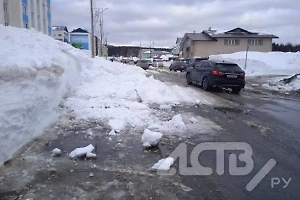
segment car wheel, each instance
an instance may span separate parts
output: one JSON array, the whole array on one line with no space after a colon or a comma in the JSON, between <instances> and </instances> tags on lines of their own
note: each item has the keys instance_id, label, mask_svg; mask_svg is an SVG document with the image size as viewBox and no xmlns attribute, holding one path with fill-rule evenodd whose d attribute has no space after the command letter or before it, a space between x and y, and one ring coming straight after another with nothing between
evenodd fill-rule
<instances>
[{"instance_id":1,"label":"car wheel","mask_svg":"<svg viewBox=\"0 0 300 200\"><path fill-rule=\"evenodd\" d=\"M191 73L187 73L186 78L186 79L188 85L192 85L190 74Z\"/></svg>"},{"instance_id":2,"label":"car wheel","mask_svg":"<svg viewBox=\"0 0 300 200\"><path fill-rule=\"evenodd\" d=\"M207 77L204 77L202 81L202 88L206 91L208 91L210 89L209 85L209 81Z\"/></svg>"},{"instance_id":3,"label":"car wheel","mask_svg":"<svg viewBox=\"0 0 300 200\"><path fill-rule=\"evenodd\" d=\"M240 92L241 90L241 88L237 87L233 88L232 89L232 93L236 93L236 94Z\"/></svg>"}]
</instances>

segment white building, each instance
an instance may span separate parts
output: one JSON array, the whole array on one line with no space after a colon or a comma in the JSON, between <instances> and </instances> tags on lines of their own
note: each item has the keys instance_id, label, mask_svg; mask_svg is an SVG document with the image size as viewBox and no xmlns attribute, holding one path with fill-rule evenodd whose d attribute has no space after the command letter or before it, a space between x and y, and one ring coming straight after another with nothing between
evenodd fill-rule
<instances>
[{"instance_id":1,"label":"white building","mask_svg":"<svg viewBox=\"0 0 300 200\"><path fill-rule=\"evenodd\" d=\"M52 35L54 39L69 43L70 43L70 35L68 30L66 26L53 26L52 29Z\"/></svg>"},{"instance_id":2,"label":"white building","mask_svg":"<svg viewBox=\"0 0 300 200\"><path fill-rule=\"evenodd\" d=\"M48 35L52 36L51 15L51 0L0 0L0 24L7 26L13 26L23 28L33 28Z\"/></svg>"}]
</instances>

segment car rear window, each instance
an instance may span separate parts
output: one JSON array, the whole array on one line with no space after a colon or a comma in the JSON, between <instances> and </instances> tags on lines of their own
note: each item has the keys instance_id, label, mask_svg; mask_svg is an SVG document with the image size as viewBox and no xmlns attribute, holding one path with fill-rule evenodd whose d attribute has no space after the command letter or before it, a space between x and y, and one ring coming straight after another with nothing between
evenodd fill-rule
<instances>
[{"instance_id":1,"label":"car rear window","mask_svg":"<svg viewBox=\"0 0 300 200\"><path fill-rule=\"evenodd\" d=\"M187 63L183 62L175 62L176 65L185 65Z\"/></svg>"},{"instance_id":2,"label":"car rear window","mask_svg":"<svg viewBox=\"0 0 300 200\"><path fill-rule=\"evenodd\" d=\"M243 70L236 64L225 64L217 63L216 65L218 70L219 69L221 71L233 71L242 72Z\"/></svg>"},{"instance_id":3,"label":"car rear window","mask_svg":"<svg viewBox=\"0 0 300 200\"><path fill-rule=\"evenodd\" d=\"M141 60L138 62L143 63L148 63L150 61L145 60Z\"/></svg>"}]
</instances>

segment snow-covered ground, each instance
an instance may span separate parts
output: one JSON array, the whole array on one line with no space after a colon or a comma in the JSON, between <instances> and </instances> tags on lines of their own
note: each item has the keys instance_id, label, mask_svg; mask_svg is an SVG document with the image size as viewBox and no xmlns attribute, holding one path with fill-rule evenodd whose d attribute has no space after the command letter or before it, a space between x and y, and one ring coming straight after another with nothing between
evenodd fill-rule
<instances>
[{"instance_id":1,"label":"snow-covered ground","mask_svg":"<svg viewBox=\"0 0 300 200\"><path fill-rule=\"evenodd\" d=\"M246 61L246 52L240 52L229 54L225 54L210 56L210 58L214 59L231 61L237 63L240 67L246 71L246 77L263 76L272 76L274 78L260 79L265 81L261 83L263 87L267 89L285 92L298 90L300 89L299 82L299 77L290 83L287 84L281 81L282 77L273 76L274 75L290 77L300 72L300 52L293 53L291 52L286 53L282 52L271 52L267 53L257 52L253 52L249 51L248 54L247 64ZM246 62L246 68L244 67Z\"/></svg>"}]
</instances>

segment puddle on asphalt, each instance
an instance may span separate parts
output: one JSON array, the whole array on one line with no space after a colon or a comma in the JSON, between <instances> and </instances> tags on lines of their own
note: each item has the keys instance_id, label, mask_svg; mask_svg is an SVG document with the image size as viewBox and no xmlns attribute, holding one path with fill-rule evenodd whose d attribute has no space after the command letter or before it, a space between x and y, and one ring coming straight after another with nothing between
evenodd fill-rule
<instances>
[{"instance_id":1,"label":"puddle on asphalt","mask_svg":"<svg viewBox=\"0 0 300 200\"><path fill-rule=\"evenodd\" d=\"M270 114L277 119L285 123L290 125L294 128L298 129L299 131L299 125L300 109L300 105L298 101L283 100L279 100L279 99L273 102L276 102L273 104L266 104L262 106L260 110Z\"/></svg>"},{"instance_id":2,"label":"puddle on asphalt","mask_svg":"<svg viewBox=\"0 0 300 200\"><path fill-rule=\"evenodd\" d=\"M233 113L240 114L244 112L243 110L237 108L225 107L214 107L214 109L221 112L226 114L227 113Z\"/></svg>"}]
</instances>

